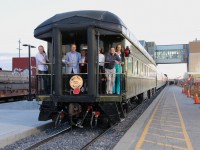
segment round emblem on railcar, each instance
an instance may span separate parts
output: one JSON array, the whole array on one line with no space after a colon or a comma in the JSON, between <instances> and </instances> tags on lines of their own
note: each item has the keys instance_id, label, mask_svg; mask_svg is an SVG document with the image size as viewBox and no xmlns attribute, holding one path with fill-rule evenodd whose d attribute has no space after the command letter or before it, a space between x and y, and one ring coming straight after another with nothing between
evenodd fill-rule
<instances>
[{"instance_id":1,"label":"round emblem on railcar","mask_svg":"<svg viewBox=\"0 0 200 150\"><path fill-rule=\"evenodd\" d=\"M75 75L71 77L70 81L70 85L72 89L81 88L83 85L83 81L82 77L78 75Z\"/></svg>"}]
</instances>

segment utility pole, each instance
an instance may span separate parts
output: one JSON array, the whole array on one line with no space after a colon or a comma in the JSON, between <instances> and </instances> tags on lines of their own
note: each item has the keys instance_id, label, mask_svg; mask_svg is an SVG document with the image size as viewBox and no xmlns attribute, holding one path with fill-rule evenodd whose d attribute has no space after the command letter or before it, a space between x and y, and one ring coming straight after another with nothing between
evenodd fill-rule
<instances>
[{"instance_id":1,"label":"utility pole","mask_svg":"<svg viewBox=\"0 0 200 150\"><path fill-rule=\"evenodd\" d=\"M19 42L19 47L17 48L19 51L19 59L20 57L20 50L23 50L21 49L20 48L21 41L19 39L18 44Z\"/></svg>"}]
</instances>

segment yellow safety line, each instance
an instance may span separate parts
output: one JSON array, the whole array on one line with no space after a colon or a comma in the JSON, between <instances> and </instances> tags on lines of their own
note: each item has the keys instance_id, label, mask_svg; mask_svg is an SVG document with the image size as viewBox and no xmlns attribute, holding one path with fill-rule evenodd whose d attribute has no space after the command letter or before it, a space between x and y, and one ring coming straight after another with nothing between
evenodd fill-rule
<instances>
[{"instance_id":1,"label":"yellow safety line","mask_svg":"<svg viewBox=\"0 0 200 150\"><path fill-rule=\"evenodd\" d=\"M184 123L183 118L181 114L181 112L179 108L179 106L177 102L176 96L175 95L173 90L173 92L174 98L178 112L179 117L180 119L182 130L183 130L183 134L185 138L187 146L189 150L193 150L193 147L189 137L187 133L186 128Z\"/></svg>"},{"instance_id":2,"label":"yellow safety line","mask_svg":"<svg viewBox=\"0 0 200 150\"><path fill-rule=\"evenodd\" d=\"M150 127L151 129L160 130L162 131L175 133L179 134L183 134L183 132L179 132L175 131L162 129L154 127Z\"/></svg>"},{"instance_id":3,"label":"yellow safety line","mask_svg":"<svg viewBox=\"0 0 200 150\"><path fill-rule=\"evenodd\" d=\"M154 116L154 118L162 120L165 120L166 119L170 121L174 120L179 120L179 118L174 119L176 118L164 117L162 117ZM172 119L173 120L171 120L171 119Z\"/></svg>"},{"instance_id":4,"label":"yellow safety line","mask_svg":"<svg viewBox=\"0 0 200 150\"><path fill-rule=\"evenodd\" d=\"M162 108L158 109L158 111L165 110L176 110L176 108Z\"/></svg>"},{"instance_id":5,"label":"yellow safety line","mask_svg":"<svg viewBox=\"0 0 200 150\"><path fill-rule=\"evenodd\" d=\"M177 140L185 141L185 139L178 138L170 136L165 136L158 134L148 132L147 134L157 136L164 138L176 139Z\"/></svg>"},{"instance_id":6,"label":"yellow safety line","mask_svg":"<svg viewBox=\"0 0 200 150\"><path fill-rule=\"evenodd\" d=\"M161 124L157 124L153 122L150 124L153 124L163 126L175 127L176 128L182 128L179 126L173 125Z\"/></svg>"},{"instance_id":7,"label":"yellow safety line","mask_svg":"<svg viewBox=\"0 0 200 150\"><path fill-rule=\"evenodd\" d=\"M179 123L180 125L180 122L172 121L165 120L155 119L154 118L152 119L158 121L162 122L166 122Z\"/></svg>"},{"instance_id":8,"label":"yellow safety line","mask_svg":"<svg viewBox=\"0 0 200 150\"><path fill-rule=\"evenodd\" d=\"M162 146L173 148L174 148L182 150L187 150L187 148L179 147L180 146L175 146L167 144L156 142L148 140L143 140L146 142L156 144Z\"/></svg>"},{"instance_id":9,"label":"yellow safety line","mask_svg":"<svg viewBox=\"0 0 200 150\"><path fill-rule=\"evenodd\" d=\"M166 116L161 116L155 115L155 117L160 117L161 119L161 117L165 118L176 119L180 119L178 117L174 117Z\"/></svg>"},{"instance_id":10,"label":"yellow safety line","mask_svg":"<svg viewBox=\"0 0 200 150\"><path fill-rule=\"evenodd\" d=\"M160 114L161 112L162 114L163 116L163 114L170 115L177 115L177 113L175 112L166 112L162 113L163 112L164 111L159 110L161 111L158 111L156 112Z\"/></svg>"},{"instance_id":11,"label":"yellow safety line","mask_svg":"<svg viewBox=\"0 0 200 150\"><path fill-rule=\"evenodd\" d=\"M161 102L163 97L166 92L164 93L163 94L160 99L160 100L157 104L148 122L144 129L144 130L135 147L135 149L140 150L143 143L145 139L145 137L147 133L151 123L156 112L160 103Z\"/></svg>"}]
</instances>

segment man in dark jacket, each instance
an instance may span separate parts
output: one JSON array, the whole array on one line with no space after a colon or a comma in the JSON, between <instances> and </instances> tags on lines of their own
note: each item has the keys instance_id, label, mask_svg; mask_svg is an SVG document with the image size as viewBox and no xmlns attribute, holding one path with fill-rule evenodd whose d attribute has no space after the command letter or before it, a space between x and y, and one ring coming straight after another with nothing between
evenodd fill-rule
<instances>
[{"instance_id":1,"label":"man in dark jacket","mask_svg":"<svg viewBox=\"0 0 200 150\"><path fill-rule=\"evenodd\" d=\"M116 72L115 68L115 64L121 63L121 59L119 57L115 52L115 48L112 47L110 50L110 53L106 55L105 60L105 72L107 80L106 91L107 94L112 94L114 84L115 80L115 76Z\"/></svg>"}]
</instances>

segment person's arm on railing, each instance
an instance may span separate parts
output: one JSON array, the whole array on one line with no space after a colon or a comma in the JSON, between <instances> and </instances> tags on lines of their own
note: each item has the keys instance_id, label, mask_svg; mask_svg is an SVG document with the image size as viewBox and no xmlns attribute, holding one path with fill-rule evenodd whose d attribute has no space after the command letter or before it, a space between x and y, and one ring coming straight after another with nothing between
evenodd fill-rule
<instances>
[{"instance_id":1,"label":"person's arm on railing","mask_svg":"<svg viewBox=\"0 0 200 150\"><path fill-rule=\"evenodd\" d=\"M39 64L45 64L46 62L45 58L40 56L41 55L36 55L36 59Z\"/></svg>"}]
</instances>

